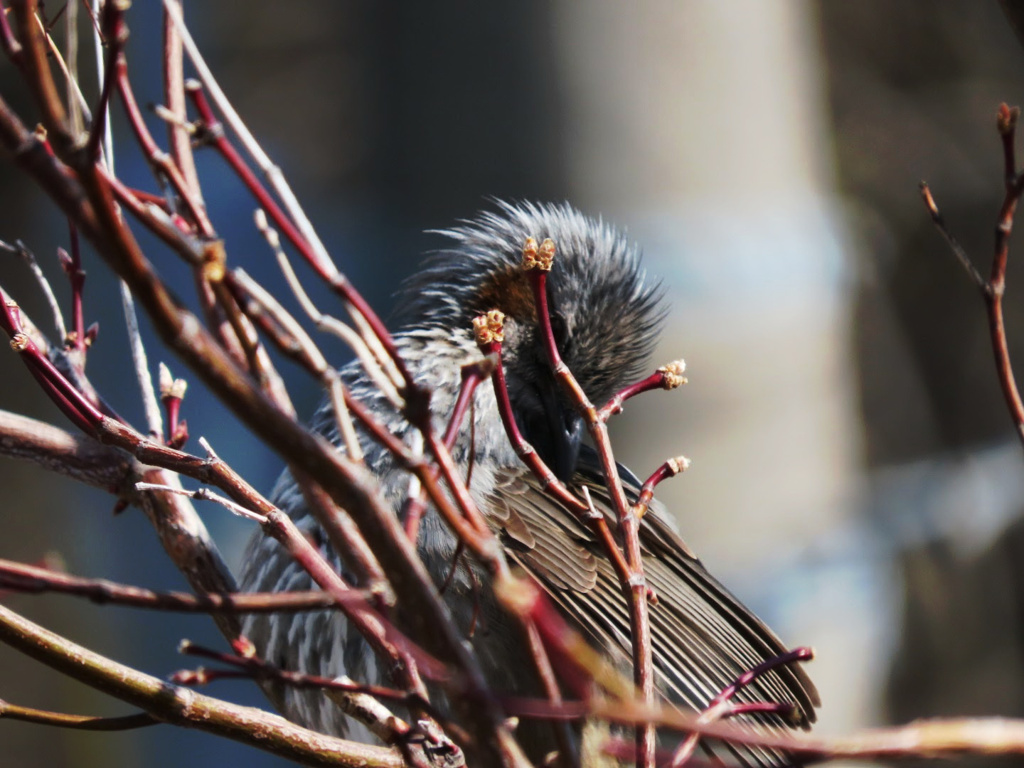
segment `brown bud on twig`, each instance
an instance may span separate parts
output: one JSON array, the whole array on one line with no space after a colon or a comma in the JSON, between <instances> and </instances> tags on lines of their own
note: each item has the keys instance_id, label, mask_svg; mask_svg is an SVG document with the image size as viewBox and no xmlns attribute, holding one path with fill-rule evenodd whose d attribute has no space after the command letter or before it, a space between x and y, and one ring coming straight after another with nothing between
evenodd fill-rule
<instances>
[{"instance_id":1,"label":"brown bud on twig","mask_svg":"<svg viewBox=\"0 0 1024 768\"><path fill-rule=\"evenodd\" d=\"M86 347L90 347L95 341L98 335L99 327L99 321L93 323L86 329L85 333L84 342Z\"/></svg>"},{"instance_id":2,"label":"brown bud on twig","mask_svg":"<svg viewBox=\"0 0 1024 768\"><path fill-rule=\"evenodd\" d=\"M545 239L538 248L536 241L533 237L527 237L523 249L522 265L525 270L551 271L555 249L555 243L549 238Z\"/></svg>"},{"instance_id":3,"label":"brown bud on twig","mask_svg":"<svg viewBox=\"0 0 1024 768\"><path fill-rule=\"evenodd\" d=\"M659 368L657 371L663 375L663 388L667 390L671 390L689 382L683 374L686 368L685 361L681 359L669 363Z\"/></svg>"},{"instance_id":4,"label":"brown bud on twig","mask_svg":"<svg viewBox=\"0 0 1024 768\"><path fill-rule=\"evenodd\" d=\"M495 309L483 315L480 315L473 319L475 338L478 345L483 346L502 342L504 338L504 313L499 310Z\"/></svg>"},{"instance_id":5,"label":"brown bud on twig","mask_svg":"<svg viewBox=\"0 0 1024 768\"><path fill-rule=\"evenodd\" d=\"M1020 108L1016 106L1010 108L1006 103L1002 103L997 112L997 129L1000 135L1006 136L1014 132L1020 115Z\"/></svg>"},{"instance_id":6,"label":"brown bud on twig","mask_svg":"<svg viewBox=\"0 0 1024 768\"><path fill-rule=\"evenodd\" d=\"M681 455L667 459L644 483L633 510L637 517L643 517L646 513L653 497L655 488L663 481L687 470L692 462L686 457Z\"/></svg>"},{"instance_id":7,"label":"brown bud on twig","mask_svg":"<svg viewBox=\"0 0 1024 768\"><path fill-rule=\"evenodd\" d=\"M65 249L59 246L56 250L58 261L65 274L70 275L74 273L76 269L71 257Z\"/></svg>"},{"instance_id":8,"label":"brown bud on twig","mask_svg":"<svg viewBox=\"0 0 1024 768\"><path fill-rule=\"evenodd\" d=\"M159 365L159 385L160 395L162 399L175 398L179 400L184 398L187 388L187 380L173 377L167 365L161 362Z\"/></svg>"},{"instance_id":9,"label":"brown bud on twig","mask_svg":"<svg viewBox=\"0 0 1024 768\"><path fill-rule=\"evenodd\" d=\"M203 256L202 275L205 280L212 283L216 283L223 280L226 272L226 262L227 258L224 246L223 241L219 240L215 240L206 244L203 250Z\"/></svg>"},{"instance_id":10,"label":"brown bud on twig","mask_svg":"<svg viewBox=\"0 0 1024 768\"><path fill-rule=\"evenodd\" d=\"M188 440L188 431L186 421L180 420L180 407L187 388L187 381L179 378L174 378L166 365L162 361L159 365L159 383L160 397L167 416L168 428L166 445L179 450Z\"/></svg>"},{"instance_id":11,"label":"brown bud on twig","mask_svg":"<svg viewBox=\"0 0 1024 768\"><path fill-rule=\"evenodd\" d=\"M252 659L257 657L256 648L253 642L243 635L241 635L231 640L231 646L237 655L245 659Z\"/></svg>"},{"instance_id":12,"label":"brown bud on twig","mask_svg":"<svg viewBox=\"0 0 1024 768\"><path fill-rule=\"evenodd\" d=\"M207 670L203 667L199 667L194 670L180 670L170 675L169 680L174 683L181 685L196 686L205 686L209 681Z\"/></svg>"},{"instance_id":13,"label":"brown bud on twig","mask_svg":"<svg viewBox=\"0 0 1024 768\"><path fill-rule=\"evenodd\" d=\"M671 471L673 475L686 471L691 466L691 461L688 457L680 455L680 456L668 459L666 463Z\"/></svg>"}]
</instances>

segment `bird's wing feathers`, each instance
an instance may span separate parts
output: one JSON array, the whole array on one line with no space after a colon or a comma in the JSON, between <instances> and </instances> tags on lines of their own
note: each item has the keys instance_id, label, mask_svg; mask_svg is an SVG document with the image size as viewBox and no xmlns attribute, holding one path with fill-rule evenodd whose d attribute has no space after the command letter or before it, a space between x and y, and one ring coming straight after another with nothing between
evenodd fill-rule
<instances>
[{"instance_id":1,"label":"bird's wing feathers","mask_svg":"<svg viewBox=\"0 0 1024 768\"><path fill-rule=\"evenodd\" d=\"M586 535L576 519L569 515L555 502L544 494L539 493L528 472L499 472L496 478L495 488L488 498L486 514L501 531L503 542L512 555L539 578L543 584L554 589L589 592L595 588L598 578L599 566Z\"/></svg>"},{"instance_id":2,"label":"bird's wing feathers","mask_svg":"<svg viewBox=\"0 0 1024 768\"><path fill-rule=\"evenodd\" d=\"M705 570L702 564L662 518L655 504L644 520L641 530L645 574L659 601L649 609L656 677L670 699L699 710L742 673L787 650L778 638ZM542 491L540 483L525 469L501 472L485 502L485 511L499 530L510 556L532 574L568 616L575 616L579 627L624 666L629 663L630 612L617 576L591 530L572 513ZM818 697L813 684L799 666L787 665L761 676L736 694L736 701L792 702L798 710L797 718L803 725L814 721ZM595 507L615 520L608 494L588 456L575 480L589 486ZM755 750L741 752L742 762L755 765L778 765L778 755ZM624 475L628 495L635 498L639 488L632 475ZM782 725L781 718L766 715L760 722Z\"/></svg>"}]
</instances>

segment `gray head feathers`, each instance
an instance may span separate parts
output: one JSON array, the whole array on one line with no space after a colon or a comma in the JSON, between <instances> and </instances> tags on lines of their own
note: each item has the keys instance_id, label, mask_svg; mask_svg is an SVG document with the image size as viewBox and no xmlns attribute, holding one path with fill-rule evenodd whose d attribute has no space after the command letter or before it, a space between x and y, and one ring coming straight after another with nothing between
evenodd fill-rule
<instances>
[{"instance_id":1,"label":"gray head feathers","mask_svg":"<svg viewBox=\"0 0 1024 768\"><path fill-rule=\"evenodd\" d=\"M451 245L432 254L424 269L408 281L401 295L400 321L405 328L439 327L457 332L470 330L472 318L491 309L501 309L509 319L512 333L506 332L506 362L512 375L518 373L528 378L534 373L533 359L543 349L534 336L536 317L529 282L520 269L522 247L527 237L551 238L558 248L548 284L553 323L563 357L590 396L601 400L638 374L650 351L661 318L659 286L650 284L639 264L638 249L622 233L600 219L588 218L569 205L498 202L496 211L482 213L452 229L437 232L453 241Z\"/></svg>"}]
</instances>

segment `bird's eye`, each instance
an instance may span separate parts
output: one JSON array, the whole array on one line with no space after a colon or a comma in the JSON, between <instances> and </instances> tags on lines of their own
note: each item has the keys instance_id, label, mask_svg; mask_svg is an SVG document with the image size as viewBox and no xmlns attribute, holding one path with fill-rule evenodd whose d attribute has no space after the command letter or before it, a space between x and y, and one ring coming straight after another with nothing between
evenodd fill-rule
<instances>
[{"instance_id":1,"label":"bird's eye","mask_svg":"<svg viewBox=\"0 0 1024 768\"><path fill-rule=\"evenodd\" d=\"M557 347L563 355L567 352L569 344L569 334L566 322L564 317L561 313L556 311L551 313L551 325L552 331Z\"/></svg>"}]
</instances>

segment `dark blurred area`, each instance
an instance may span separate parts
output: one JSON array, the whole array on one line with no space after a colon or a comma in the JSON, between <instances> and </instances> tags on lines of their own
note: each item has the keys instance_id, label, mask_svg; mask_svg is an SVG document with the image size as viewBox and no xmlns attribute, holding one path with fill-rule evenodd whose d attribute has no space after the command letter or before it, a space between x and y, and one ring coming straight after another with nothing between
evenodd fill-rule
<instances>
[{"instance_id":1,"label":"dark blurred area","mask_svg":"<svg viewBox=\"0 0 1024 768\"><path fill-rule=\"evenodd\" d=\"M808 96L821 120L825 190L844 211L854 276L840 288L849 307L848 342L859 434L848 436L857 465L859 523L870 529L879 572L897 564L884 589L895 619L886 643L861 649L869 665L895 660L884 691L868 694L860 722L901 722L928 715L993 714L1024 716L1024 540L1016 520L1024 495L1024 466L994 371L983 302L932 226L916 189L927 178L951 228L985 274L990 262L996 213L1002 197L1002 157L994 119L999 102L1024 102L1024 52L995 0L833 0L784 4L798 18L821 88ZM186 2L191 27L221 84L274 161L282 167L338 263L384 315L397 283L438 240L424 233L484 207L488 198L616 200L589 186L568 160L585 140L593 104L567 106L568 26L597 27L600 17L556 2L420 4L320 1L233 3ZM12 461L0 462L2 557L30 562L59 551L71 572L164 589L184 588L141 515L132 510L112 518L113 499ZM75 733L0 722L0 766L228 765L270 766L282 763L245 747L165 726L117 735ZM3 603L90 647L162 677L190 663L174 653L182 636L217 647L221 641L208 620L98 607L61 597L4 596ZM86 315L102 325L88 368L94 383L137 425L142 417L126 357L115 283L89 252ZM254 202L208 151L197 157L209 207L232 259L263 281L279 281L265 244L250 225ZM39 256L64 301L68 295L52 256L67 240L66 225L8 162L0 167L0 240L23 239ZM27 705L88 714L125 714L125 708L0 647L0 698ZM193 437L206 435L222 456L268 491L280 464L196 385L184 403ZM159 102L159 4L138 2L130 13L129 60L139 102ZM2 357L4 407L63 425L61 416L37 391L12 354ZM20 264L0 258L0 281L45 328L46 311ZM216 539L235 562L250 528L218 509L199 509ZM1012 359L1024 361L1024 305L1016 300L1018 272L1012 252L1005 307ZM117 116L118 170L132 184L152 190L150 175ZM690 115L720 117L720 111L665 82L659 97ZM12 66L0 65L0 93L24 115L35 114ZM158 265L181 296L191 293L189 273L161 250ZM308 414L319 399L315 385L286 367L299 406ZM745 30L758 3L731 3L722 24ZM209 692L260 705L254 686L220 684ZM664 50L664 57L700 73L708 64L677 50ZM618 120L657 121L661 113L622 108ZM150 357L180 369L150 334ZM680 154L714 155L717 150L680 146ZM617 123L608 132L615 140L629 132ZM695 414L713 425L720 412Z\"/></svg>"},{"instance_id":2,"label":"dark blurred area","mask_svg":"<svg viewBox=\"0 0 1024 768\"><path fill-rule=\"evenodd\" d=\"M988 328L978 292L938 236L915 191L922 178L928 181L952 230L986 275L992 259L994 222L1002 197L1002 153L995 127L995 109L1002 100L1012 103L1024 84L1024 55L997 3L824 3L820 5L840 187L850 199L864 243L856 332L868 463L874 465L902 463L940 452L961 450L1007 438L1007 413L993 370ZM1005 304L1012 357L1024 354L1024 338L1013 330L1024 327L1024 307L1011 296Z\"/></svg>"},{"instance_id":3,"label":"dark blurred area","mask_svg":"<svg viewBox=\"0 0 1024 768\"><path fill-rule=\"evenodd\" d=\"M1024 587L1020 565L1024 550L1020 519L1020 452L996 376L984 304L977 290L938 235L915 192L917 181L927 179L949 226L984 275L989 271L994 248L994 227L1002 196L1002 153L994 122L999 102L1019 103L1024 96L1024 53L997 2L879 2L819 3L840 186L849 201L861 246L854 329L868 472L901 465L932 465L931 482L955 496L952 525L944 523L921 493L901 493L902 509L896 510L917 532L897 555L904 592L899 638L885 695L886 718L892 722L947 715L1024 715ZM1024 356L1024 305L1019 300L1018 247L1012 247L1005 311L1011 358L1019 365ZM1018 758L961 760L960 765L1020 765ZM958 475L967 475L976 492L956 496L953 486ZM894 512L891 502L867 506L875 516ZM891 520L877 519L880 529L900 527ZM1020 3L1007 3L1018 15Z\"/></svg>"}]
</instances>

